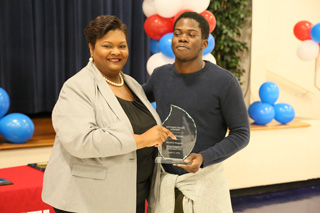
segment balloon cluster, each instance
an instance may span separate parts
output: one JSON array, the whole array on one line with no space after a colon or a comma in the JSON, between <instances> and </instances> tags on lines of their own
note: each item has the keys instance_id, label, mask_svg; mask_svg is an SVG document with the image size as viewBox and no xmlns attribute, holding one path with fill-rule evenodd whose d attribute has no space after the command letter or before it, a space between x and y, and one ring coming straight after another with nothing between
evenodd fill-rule
<instances>
[{"instance_id":1,"label":"balloon cluster","mask_svg":"<svg viewBox=\"0 0 320 213\"><path fill-rule=\"evenodd\" d=\"M259 92L259 96L261 100L254 102L249 106L248 111L249 116L254 120L256 124L261 125L266 125L274 119L280 123L284 124L288 123L293 120L295 116L295 112L293 107L286 103L279 103L275 104L279 96L279 88L275 83L271 82L266 82L261 85Z\"/></svg>"},{"instance_id":2,"label":"balloon cluster","mask_svg":"<svg viewBox=\"0 0 320 213\"><path fill-rule=\"evenodd\" d=\"M302 41L297 50L297 54L300 59L306 61L315 59L319 54L320 46L320 22L315 25L314 25L308 21L299 21L299 22L295 24L293 31L296 38Z\"/></svg>"},{"instance_id":3,"label":"balloon cluster","mask_svg":"<svg viewBox=\"0 0 320 213\"><path fill-rule=\"evenodd\" d=\"M147 70L150 76L155 68L165 64L172 63L174 62L174 54L171 47L172 40L173 34L173 26L176 19L184 12L191 11L199 13L208 21L210 29L209 28L210 33L208 39L208 44L207 48L203 50L203 59L211 62L216 64L216 61L214 57L211 53L214 48L215 44L215 40L211 34L214 29L216 25L216 21L215 17L211 12L205 9L209 6L210 0L144 0L142 7L144 13L147 18L144 24L144 29L146 33L151 39L150 45L150 49L153 54L147 61Z\"/></svg>"},{"instance_id":4,"label":"balloon cluster","mask_svg":"<svg viewBox=\"0 0 320 213\"><path fill-rule=\"evenodd\" d=\"M10 100L9 96L5 90L1 88L0 89L0 134L2 134L4 138L10 142L15 143L23 143L30 139L32 136L34 132L34 125L31 119L27 116L21 113L12 113L5 116L4 116L7 112L9 108L10 104Z\"/></svg>"}]
</instances>

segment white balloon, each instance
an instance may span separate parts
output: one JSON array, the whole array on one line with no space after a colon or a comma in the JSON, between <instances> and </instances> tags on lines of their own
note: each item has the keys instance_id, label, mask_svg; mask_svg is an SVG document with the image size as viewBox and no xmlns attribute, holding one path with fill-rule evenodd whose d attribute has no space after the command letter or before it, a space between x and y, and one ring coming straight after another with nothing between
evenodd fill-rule
<instances>
[{"instance_id":1,"label":"white balloon","mask_svg":"<svg viewBox=\"0 0 320 213\"><path fill-rule=\"evenodd\" d=\"M194 11L198 13L200 13L206 10L208 7L210 3L210 0L183 0L182 4L182 6L183 4L182 9L189 9Z\"/></svg>"},{"instance_id":2,"label":"white balloon","mask_svg":"<svg viewBox=\"0 0 320 213\"><path fill-rule=\"evenodd\" d=\"M304 40L306 41L302 41L302 42L299 46L297 50L297 54L300 59L303 60L307 61L315 59L318 56L319 52L319 44L312 40Z\"/></svg>"},{"instance_id":3,"label":"white balloon","mask_svg":"<svg viewBox=\"0 0 320 213\"><path fill-rule=\"evenodd\" d=\"M170 64L174 63L175 59L173 58L169 58L165 56L165 55L160 52L152 55L151 55L147 62L147 70L150 76L153 73L154 69L161 66L166 64Z\"/></svg>"},{"instance_id":4,"label":"white balloon","mask_svg":"<svg viewBox=\"0 0 320 213\"><path fill-rule=\"evenodd\" d=\"M206 60L211 62L215 64L216 64L216 60L214 56L210 53L207 54L203 56L202 57L203 60Z\"/></svg>"},{"instance_id":5,"label":"white balloon","mask_svg":"<svg viewBox=\"0 0 320 213\"><path fill-rule=\"evenodd\" d=\"M143 4L142 5L142 9L144 13L145 16L148 17L157 13L157 10L156 12L154 1L150 0L144 0Z\"/></svg>"},{"instance_id":6,"label":"white balloon","mask_svg":"<svg viewBox=\"0 0 320 213\"><path fill-rule=\"evenodd\" d=\"M175 16L181 9L182 11L182 0L154 0L155 7L158 14L163 17L168 18Z\"/></svg>"}]
</instances>

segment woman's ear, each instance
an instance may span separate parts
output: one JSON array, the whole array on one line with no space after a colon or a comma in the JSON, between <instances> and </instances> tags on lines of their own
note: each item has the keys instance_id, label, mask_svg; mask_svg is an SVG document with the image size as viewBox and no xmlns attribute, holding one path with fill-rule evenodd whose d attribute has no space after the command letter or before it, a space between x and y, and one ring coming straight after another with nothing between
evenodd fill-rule
<instances>
[{"instance_id":1,"label":"woman's ear","mask_svg":"<svg viewBox=\"0 0 320 213\"><path fill-rule=\"evenodd\" d=\"M93 52L94 48L91 43L88 43L88 44L90 51L90 56L92 57L93 56Z\"/></svg>"}]
</instances>

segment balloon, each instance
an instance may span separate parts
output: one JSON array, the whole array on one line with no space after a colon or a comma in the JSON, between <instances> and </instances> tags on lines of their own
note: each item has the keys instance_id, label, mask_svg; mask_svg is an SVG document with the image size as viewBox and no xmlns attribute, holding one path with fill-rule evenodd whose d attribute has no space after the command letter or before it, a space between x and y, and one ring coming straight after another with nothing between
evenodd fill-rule
<instances>
[{"instance_id":1,"label":"balloon","mask_svg":"<svg viewBox=\"0 0 320 213\"><path fill-rule=\"evenodd\" d=\"M152 102L151 104L156 111L156 102Z\"/></svg>"},{"instance_id":2,"label":"balloon","mask_svg":"<svg viewBox=\"0 0 320 213\"><path fill-rule=\"evenodd\" d=\"M216 19L215 17L210 11L206 10L201 13L200 14L208 21L209 25L210 29L209 27L209 32L212 33L216 26Z\"/></svg>"},{"instance_id":3,"label":"balloon","mask_svg":"<svg viewBox=\"0 0 320 213\"><path fill-rule=\"evenodd\" d=\"M303 40L297 49L297 56L302 60L307 61L315 59L318 56L319 52L319 44L312 40L305 40L304 42Z\"/></svg>"},{"instance_id":4,"label":"balloon","mask_svg":"<svg viewBox=\"0 0 320 213\"><path fill-rule=\"evenodd\" d=\"M148 59L147 64L147 70L149 74L150 75L151 75L154 69L160 66L167 64L174 63L174 59L173 58L169 58L165 56L165 55L160 52L153 55Z\"/></svg>"},{"instance_id":5,"label":"balloon","mask_svg":"<svg viewBox=\"0 0 320 213\"><path fill-rule=\"evenodd\" d=\"M180 11L173 17L173 24L174 24L176 20L182 13L187 12L194 12L194 11L189 9L185 9Z\"/></svg>"},{"instance_id":6,"label":"balloon","mask_svg":"<svg viewBox=\"0 0 320 213\"><path fill-rule=\"evenodd\" d=\"M208 45L203 51L203 55L205 55L209 53L211 53L214 48L215 44L215 41L212 35L213 34L209 34L208 41Z\"/></svg>"},{"instance_id":7,"label":"balloon","mask_svg":"<svg viewBox=\"0 0 320 213\"><path fill-rule=\"evenodd\" d=\"M153 54L160 52L159 44L159 40L157 40L151 39L150 42L150 49Z\"/></svg>"},{"instance_id":8,"label":"balloon","mask_svg":"<svg viewBox=\"0 0 320 213\"><path fill-rule=\"evenodd\" d=\"M0 120L0 131L4 138L9 141L13 143L23 143L30 139L32 136L34 132L34 125L31 119L27 116L23 114L19 113L13 113L7 115Z\"/></svg>"},{"instance_id":9,"label":"balloon","mask_svg":"<svg viewBox=\"0 0 320 213\"><path fill-rule=\"evenodd\" d=\"M157 12L160 16L168 18L172 17L179 12L182 8L182 0L154 0L155 7Z\"/></svg>"},{"instance_id":10,"label":"balloon","mask_svg":"<svg viewBox=\"0 0 320 213\"><path fill-rule=\"evenodd\" d=\"M284 124L288 123L293 120L295 116L295 112L293 107L290 105L286 103L279 103L274 105L275 115L275 120L282 124Z\"/></svg>"},{"instance_id":11,"label":"balloon","mask_svg":"<svg viewBox=\"0 0 320 213\"><path fill-rule=\"evenodd\" d=\"M172 58L176 57L175 56L172 49L171 45L172 43L173 33L168 33L166 34L160 39L159 46L160 51L167 57Z\"/></svg>"},{"instance_id":12,"label":"balloon","mask_svg":"<svg viewBox=\"0 0 320 213\"><path fill-rule=\"evenodd\" d=\"M261 101L256 101L254 102L249 106L248 111L249 116L254 120L255 120L254 115L253 113L256 107L262 103Z\"/></svg>"},{"instance_id":13,"label":"balloon","mask_svg":"<svg viewBox=\"0 0 320 213\"><path fill-rule=\"evenodd\" d=\"M320 23L318 23L312 27L311 31L310 35L311 33L311 36L312 40L318 43L320 43Z\"/></svg>"},{"instance_id":14,"label":"balloon","mask_svg":"<svg viewBox=\"0 0 320 213\"><path fill-rule=\"evenodd\" d=\"M209 61L214 64L216 64L216 60L214 56L210 53L207 54L202 56L202 59L208 61Z\"/></svg>"},{"instance_id":15,"label":"balloon","mask_svg":"<svg viewBox=\"0 0 320 213\"><path fill-rule=\"evenodd\" d=\"M263 103L267 103L271 105L273 105L279 97L279 89L277 85L275 83L271 82L266 82L262 84L259 90L259 96L261 100Z\"/></svg>"},{"instance_id":16,"label":"balloon","mask_svg":"<svg viewBox=\"0 0 320 213\"><path fill-rule=\"evenodd\" d=\"M154 1L148 0L144 0L143 4L142 5L142 9L145 16L148 17L157 13L157 10L156 12Z\"/></svg>"},{"instance_id":17,"label":"balloon","mask_svg":"<svg viewBox=\"0 0 320 213\"><path fill-rule=\"evenodd\" d=\"M261 125L265 125L272 121L275 115L275 111L272 105L265 103L259 103L261 104L257 104L252 112L252 117L253 117L256 124Z\"/></svg>"},{"instance_id":18,"label":"balloon","mask_svg":"<svg viewBox=\"0 0 320 213\"><path fill-rule=\"evenodd\" d=\"M10 100L9 96L5 90L1 88L0 89L0 118L4 116L7 112L9 108L10 104Z\"/></svg>"},{"instance_id":19,"label":"balloon","mask_svg":"<svg viewBox=\"0 0 320 213\"><path fill-rule=\"evenodd\" d=\"M198 13L200 13L207 9L210 3L210 0L184 0L183 3L181 10L182 9L191 9Z\"/></svg>"},{"instance_id":20,"label":"balloon","mask_svg":"<svg viewBox=\"0 0 320 213\"><path fill-rule=\"evenodd\" d=\"M173 27L172 18L165 18L156 14L149 17L145 20L144 27L146 34L151 38L156 40L160 40L162 36L170 32L173 32Z\"/></svg>"},{"instance_id":21,"label":"balloon","mask_svg":"<svg viewBox=\"0 0 320 213\"><path fill-rule=\"evenodd\" d=\"M297 23L296 23L293 30L294 34L296 38L302 41L307 40L311 40L311 37L310 32L313 25L310 22L306 21L301 21Z\"/></svg>"}]
</instances>

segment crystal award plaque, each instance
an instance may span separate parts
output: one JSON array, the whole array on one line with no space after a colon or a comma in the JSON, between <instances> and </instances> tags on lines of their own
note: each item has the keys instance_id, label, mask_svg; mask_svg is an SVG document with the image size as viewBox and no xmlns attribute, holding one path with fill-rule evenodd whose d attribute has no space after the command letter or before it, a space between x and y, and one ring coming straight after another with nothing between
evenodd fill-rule
<instances>
[{"instance_id":1,"label":"crystal award plaque","mask_svg":"<svg viewBox=\"0 0 320 213\"><path fill-rule=\"evenodd\" d=\"M197 131L195 123L193 119L186 111L179 107L171 104L170 112L168 116L163 123L163 126L168 129L176 136L177 140L175 140L169 137L167 139L162 145L158 147L161 157L157 157L155 161L156 163L169 164L185 164L184 159L188 157L192 150L195 144L197 135Z\"/></svg>"}]
</instances>

